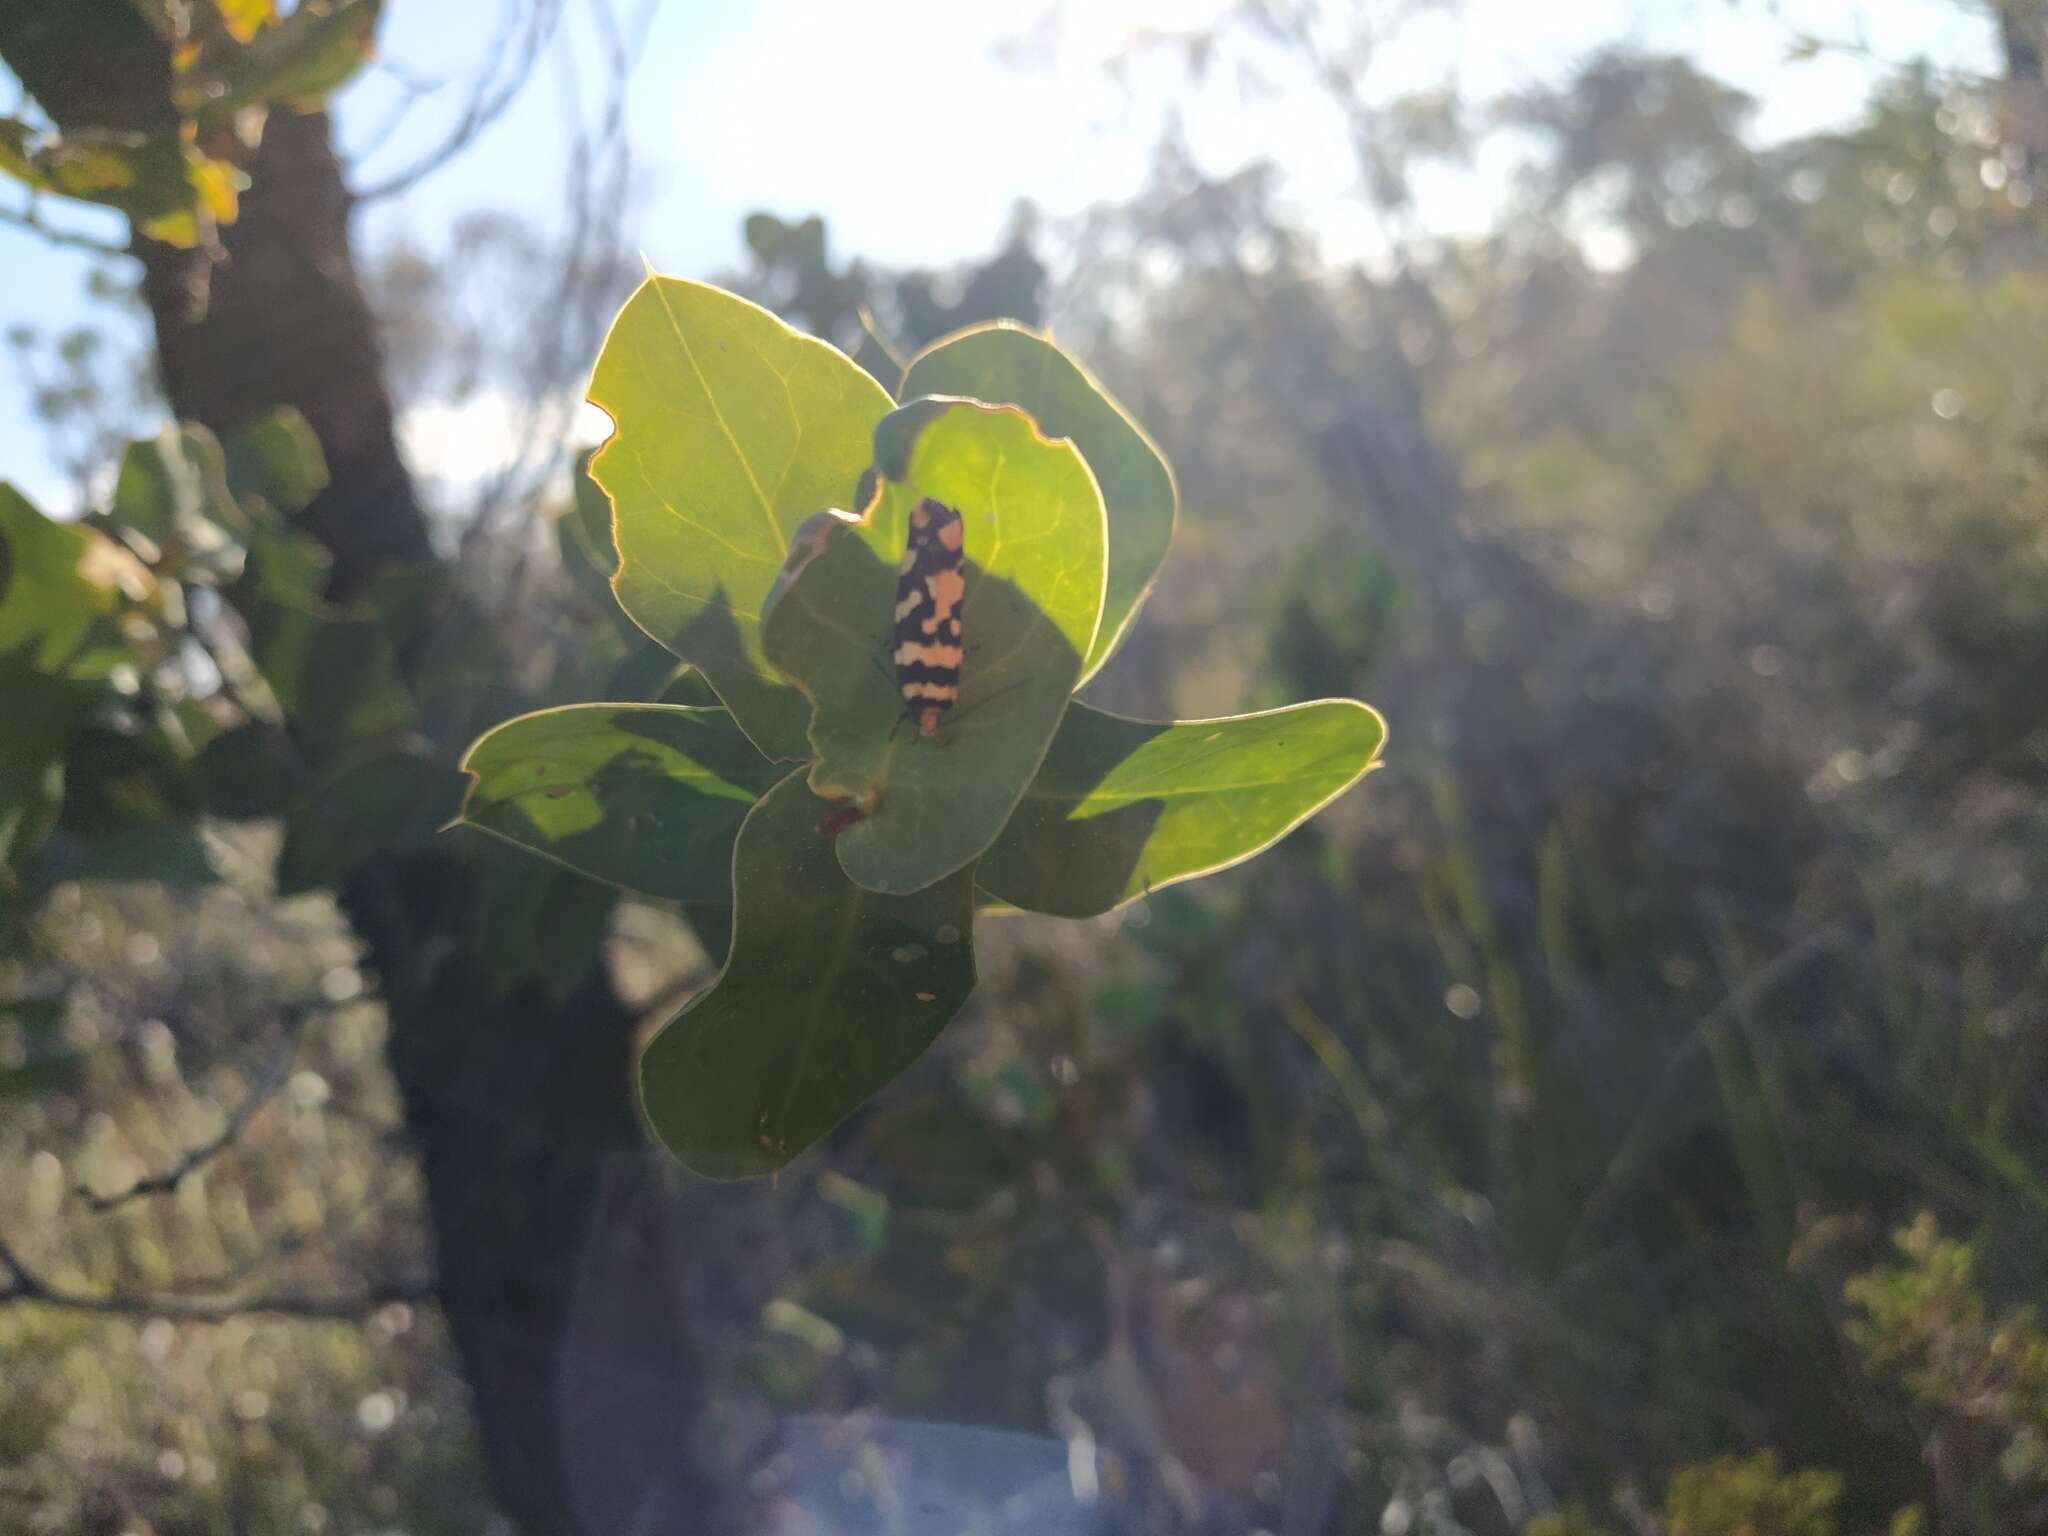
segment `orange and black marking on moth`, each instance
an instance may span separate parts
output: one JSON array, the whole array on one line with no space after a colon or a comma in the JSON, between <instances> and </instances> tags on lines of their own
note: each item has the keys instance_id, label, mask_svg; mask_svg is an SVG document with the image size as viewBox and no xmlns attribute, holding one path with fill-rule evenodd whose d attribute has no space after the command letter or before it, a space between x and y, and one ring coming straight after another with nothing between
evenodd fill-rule
<instances>
[{"instance_id":1,"label":"orange and black marking on moth","mask_svg":"<svg viewBox=\"0 0 2048 1536\"><path fill-rule=\"evenodd\" d=\"M964 526L958 512L928 497L910 512L906 550L900 567L893 636L893 656L897 683L910 717L917 722L920 736L933 736L945 712L958 700L962 647L962 615L964 596Z\"/></svg>"}]
</instances>

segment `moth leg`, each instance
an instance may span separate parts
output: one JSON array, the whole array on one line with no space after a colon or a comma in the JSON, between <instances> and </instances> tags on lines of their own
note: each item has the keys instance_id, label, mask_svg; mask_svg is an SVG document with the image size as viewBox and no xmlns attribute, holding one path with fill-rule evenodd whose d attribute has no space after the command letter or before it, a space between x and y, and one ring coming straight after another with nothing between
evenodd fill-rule
<instances>
[{"instance_id":1,"label":"moth leg","mask_svg":"<svg viewBox=\"0 0 2048 1536\"><path fill-rule=\"evenodd\" d=\"M1025 678L1007 684L961 708L950 710L942 722L938 734L943 738L948 728L972 717L976 711L1024 685ZM945 741L941 740L939 745L946 745Z\"/></svg>"}]
</instances>

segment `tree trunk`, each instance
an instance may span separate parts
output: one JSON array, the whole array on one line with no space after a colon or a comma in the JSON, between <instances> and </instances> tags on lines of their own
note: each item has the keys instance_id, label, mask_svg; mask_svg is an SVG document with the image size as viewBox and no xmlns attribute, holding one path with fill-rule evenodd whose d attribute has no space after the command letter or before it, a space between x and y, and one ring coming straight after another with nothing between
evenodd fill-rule
<instances>
[{"instance_id":1,"label":"tree trunk","mask_svg":"<svg viewBox=\"0 0 2048 1536\"><path fill-rule=\"evenodd\" d=\"M2036 174L2048 160L2048 4L2041 0L2007 0L1997 8L2001 43L2005 64L2004 90L2013 133L2024 154L2022 174Z\"/></svg>"},{"instance_id":2,"label":"tree trunk","mask_svg":"<svg viewBox=\"0 0 2048 1536\"><path fill-rule=\"evenodd\" d=\"M428 527L399 454L371 313L356 275L349 239L351 203L330 146L326 115L273 111L250 169L252 184L237 222L223 229L224 260L140 240L145 297L154 320L162 383L174 414L224 433L279 403L296 406L314 428L328 460L331 482L301 516L301 523L333 553L330 595L347 598L381 568L432 561Z\"/></svg>"},{"instance_id":3,"label":"tree trunk","mask_svg":"<svg viewBox=\"0 0 2048 1536\"><path fill-rule=\"evenodd\" d=\"M501 1505L533 1536L710 1529L708 1488L693 1472L688 1433L700 1407L665 1169L643 1137L631 1093L632 1017L613 993L597 953L564 1004L535 984L504 994L470 948L476 872L458 849L376 857L340 896L381 980L391 1016L389 1055L422 1164L437 1247L439 1296L473 1393L475 1415ZM165 390L174 413L223 433L278 404L298 407L320 437L332 480L302 519L333 554L331 593L346 597L383 569L434 566L427 522L399 454L374 326L350 253L348 195L323 115L272 111L237 222L223 230L224 259L137 240ZM168 63L133 9L117 0L58 0L0 15L0 52L58 124L161 124L168 112ZM440 602L433 624L479 623L457 603Z\"/></svg>"},{"instance_id":4,"label":"tree trunk","mask_svg":"<svg viewBox=\"0 0 2048 1536\"><path fill-rule=\"evenodd\" d=\"M683 1438L698 1392L676 1296L677 1268L662 1239L660 1171L647 1151L631 1095L632 1018L612 993L596 954L586 980L559 1007L536 985L502 996L465 943L475 873L458 854L439 851L380 860L351 881L342 904L369 949L391 1008L390 1057L423 1166L437 1247L440 1299L462 1357L497 1491L506 1508L532 1533L612 1532L656 1509L701 1503ZM344 597L381 569L432 562L427 524L399 455L370 312L354 272L348 233L350 205L323 114L272 113L239 220L224 231L225 260L151 245L144 251L146 295L155 321L164 383L174 413L223 432L275 404L295 405L317 430L332 479L302 519L334 555L331 591ZM577 1361L571 1391L569 1354L579 1286L600 1212L626 1247L613 1262L641 1283L611 1286L611 1362ZM607 1453L608 1469L590 1466L591 1446Z\"/></svg>"}]
</instances>

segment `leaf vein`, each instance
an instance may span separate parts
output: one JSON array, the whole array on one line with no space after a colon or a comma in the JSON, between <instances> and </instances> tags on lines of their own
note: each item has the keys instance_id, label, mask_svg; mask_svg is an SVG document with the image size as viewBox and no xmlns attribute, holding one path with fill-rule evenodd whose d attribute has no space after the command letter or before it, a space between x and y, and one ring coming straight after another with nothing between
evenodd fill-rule
<instances>
[{"instance_id":1,"label":"leaf vein","mask_svg":"<svg viewBox=\"0 0 2048 1536\"><path fill-rule=\"evenodd\" d=\"M657 281L655 291L674 334L711 410L712 415L755 495L768 525L772 548L779 547L782 537L780 526L774 515L773 506L755 474L753 466L736 437L662 286ZM750 348L761 358L760 349L749 344Z\"/></svg>"}]
</instances>

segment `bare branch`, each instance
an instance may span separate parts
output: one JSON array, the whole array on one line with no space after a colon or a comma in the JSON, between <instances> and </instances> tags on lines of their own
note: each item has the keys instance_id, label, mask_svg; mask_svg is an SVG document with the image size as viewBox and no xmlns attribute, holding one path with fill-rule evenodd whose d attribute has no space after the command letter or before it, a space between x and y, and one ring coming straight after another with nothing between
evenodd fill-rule
<instances>
[{"instance_id":1,"label":"bare branch","mask_svg":"<svg viewBox=\"0 0 2048 1536\"><path fill-rule=\"evenodd\" d=\"M59 1309L104 1315L157 1317L200 1322L220 1322L255 1314L311 1319L353 1320L394 1302L418 1302L434 1299L432 1276L423 1274L399 1275L373 1282L356 1291L327 1293L278 1291L210 1295L176 1291L140 1291L82 1292L52 1283L24 1263L5 1241L0 1239L0 1267L12 1278L0 1292L0 1304L30 1302Z\"/></svg>"},{"instance_id":2,"label":"bare branch","mask_svg":"<svg viewBox=\"0 0 2048 1536\"><path fill-rule=\"evenodd\" d=\"M452 84L454 77L446 76L433 77L420 74L409 67L386 57L380 56L371 60L371 69L390 78L410 95L416 97L434 94Z\"/></svg>"},{"instance_id":3,"label":"bare branch","mask_svg":"<svg viewBox=\"0 0 2048 1536\"><path fill-rule=\"evenodd\" d=\"M357 203L378 199L405 191L455 158L508 109L525 85L538 58L557 29L563 12L560 0L524 0L522 20L511 20L496 33L487 59L478 74L476 88L455 125L438 145L401 171L354 195Z\"/></svg>"},{"instance_id":4,"label":"bare branch","mask_svg":"<svg viewBox=\"0 0 2048 1536\"><path fill-rule=\"evenodd\" d=\"M37 201L33 196L23 209L0 209L0 222L30 231L53 244L87 251L105 257L130 257L133 253L125 246L104 241L89 235L52 226L42 219Z\"/></svg>"},{"instance_id":5,"label":"bare branch","mask_svg":"<svg viewBox=\"0 0 2048 1536\"><path fill-rule=\"evenodd\" d=\"M103 1196L81 1186L77 1193L94 1213L105 1213L136 1199L175 1191L184 1179L238 1140L250 1122L284 1083L295 1053L296 1041L289 1038L217 1134L187 1151L172 1167L160 1173L143 1178L124 1191Z\"/></svg>"},{"instance_id":6,"label":"bare branch","mask_svg":"<svg viewBox=\"0 0 2048 1536\"><path fill-rule=\"evenodd\" d=\"M1925 68L1932 79L1982 89L1999 84L1998 74L1951 63L1939 62L1920 55L1891 55L1873 46L1859 21L1851 37L1830 36L1802 29L1791 31L1791 44L1798 57L1808 59L1829 55L1857 60L1890 74L1899 74L1913 68Z\"/></svg>"},{"instance_id":7,"label":"bare branch","mask_svg":"<svg viewBox=\"0 0 2048 1536\"><path fill-rule=\"evenodd\" d=\"M610 84L592 113L584 113L577 61L566 48L558 54L567 154L563 226L567 237L554 264L552 291L535 311L544 318L526 338L524 375L538 386L527 407L519 454L485 478L470 499L464 537L466 550L502 527L506 516L530 508L531 501L561 464L580 391L564 393L558 383L576 376L619 296L606 285L626 250L619 210L626 198L632 175L631 147L626 130L630 86L657 8L648 0L624 23L607 0L594 0L590 10L602 65L597 76Z\"/></svg>"}]
</instances>

